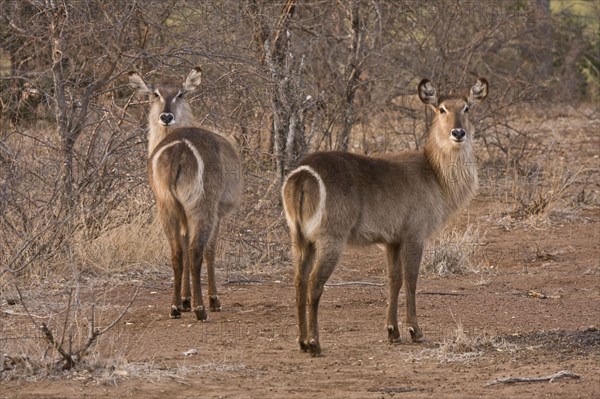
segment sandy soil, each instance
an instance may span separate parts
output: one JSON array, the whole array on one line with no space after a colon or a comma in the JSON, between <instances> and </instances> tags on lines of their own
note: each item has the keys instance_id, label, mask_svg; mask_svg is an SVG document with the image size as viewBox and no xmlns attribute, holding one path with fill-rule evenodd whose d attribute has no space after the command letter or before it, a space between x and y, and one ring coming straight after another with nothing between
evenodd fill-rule
<instances>
[{"instance_id":1,"label":"sandy soil","mask_svg":"<svg viewBox=\"0 0 600 399\"><path fill-rule=\"evenodd\" d=\"M195 323L191 313L172 321L167 315L171 287L164 281L146 282L124 320L101 341L115 348L102 350L128 360L116 363L110 377L97 380L93 371L76 373L65 379L32 382L3 381L0 398L36 398L115 397L148 398L181 397L338 397L342 398L419 397L600 397L600 286L598 260L598 214L593 214L588 224L573 223L562 228L551 228L535 237L523 237L522 232L490 228L489 241L516 244L525 239L531 242L543 239L544 247L555 249L555 254L548 253L540 259L525 252L514 259L505 256L483 284L479 275L451 276L421 276L419 285L418 308L420 322L428 341L423 344L410 343L407 335L400 345L387 344L384 328L386 288L378 285L334 285L326 289L321 307L321 332L324 356L316 359L300 352L295 340L294 290L290 275L283 281L264 281L252 284L230 284L220 287L224 311L211 314L208 323ZM332 283L355 281L383 283L384 254L377 247L350 249L331 279ZM496 379L510 377L538 377L552 374L568 369L581 377L550 382L485 385ZM125 306L135 288L125 285L111 292L109 303L119 307ZM456 344L458 326L467 338L463 348ZM571 238L565 242L565 228Z\"/></svg>"}]
</instances>

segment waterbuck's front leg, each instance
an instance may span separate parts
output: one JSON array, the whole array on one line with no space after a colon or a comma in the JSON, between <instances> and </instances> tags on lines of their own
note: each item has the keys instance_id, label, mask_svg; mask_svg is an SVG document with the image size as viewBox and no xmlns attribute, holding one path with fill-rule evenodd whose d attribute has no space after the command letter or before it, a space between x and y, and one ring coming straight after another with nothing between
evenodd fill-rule
<instances>
[{"instance_id":1,"label":"waterbuck's front leg","mask_svg":"<svg viewBox=\"0 0 600 399\"><path fill-rule=\"evenodd\" d=\"M423 339L423 334L417 322L416 303L416 289L423 249L423 243L417 242L410 242L408 243L403 243L401 249L401 261L406 293L406 323L411 336L412 341L420 343Z\"/></svg>"},{"instance_id":2,"label":"waterbuck's front leg","mask_svg":"<svg viewBox=\"0 0 600 399\"><path fill-rule=\"evenodd\" d=\"M319 341L318 310L320 299L324 289L324 285L332 273L339 260L340 256L344 249L344 242L335 240L322 240L317 242L316 257L313 269L310 274L308 284L309 288L308 297L309 306L308 313L308 327L309 331L308 342L309 350L312 356L316 356L321 355L321 349Z\"/></svg>"},{"instance_id":3,"label":"waterbuck's front leg","mask_svg":"<svg viewBox=\"0 0 600 399\"><path fill-rule=\"evenodd\" d=\"M307 321L306 317L307 293L307 288L308 278L314 258L315 248L313 244L305 241L296 233L292 233L292 252L295 265L295 277L296 299L298 326L298 341L302 351L307 352L309 349L307 337Z\"/></svg>"},{"instance_id":4,"label":"waterbuck's front leg","mask_svg":"<svg viewBox=\"0 0 600 399\"><path fill-rule=\"evenodd\" d=\"M387 321L386 326L388 333L388 339L390 343L395 343L400 342L400 335L397 318L399 292L401 288L403 275L400 257L400 244L386 244L386 250L388 265L388 300Z\"/></svg>"},{"instance_id":5,"label":"waterbuck's front leg","mask_svg":"<svg viewBox=\"0 0 600 399\"><path fill-rule=\"evenodd\" d=\"M204 259L206 264L207 270L209 305L210 311L221 311L221 304L218 297L215 273L216 242L219 231L219 226L220 224L217 220L213 231L204 252Z\"/></svg>"}]
</instances>

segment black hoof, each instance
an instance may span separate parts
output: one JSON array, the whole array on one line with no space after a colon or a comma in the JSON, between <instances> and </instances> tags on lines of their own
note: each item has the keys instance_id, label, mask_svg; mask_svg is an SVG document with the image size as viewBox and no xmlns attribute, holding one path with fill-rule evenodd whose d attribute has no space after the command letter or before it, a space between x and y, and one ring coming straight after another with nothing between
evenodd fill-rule
<instances>
[{"instance_id":1,"label":"black hoof","mask_svg":"<svg viewBox=\"0 0 600 399\"><path fill-rule=\"evenodd\" d=\"M191 298L187 297L188 298L182 298L182 312L190 312L192 307L191 306Z\"/></svg>"},{"instance_id":2,"label":"black hoof","mask_svg":"<svg viewBox=\"0 0 600 399\"><path fill-rule=\"evenodd\" d=\"M388 340L390 344L398 343L401 341L400 337L400 333L398 328L399 327L391 325L387 325L388 335Z\"/></svg>"},{"instance_id":3,"label":"black hoof","mask_svg":"<svg viewBox=\"0 0 600 399\"><path fill-rule=\"evenodd\" d=\"M422 332L418 326L416 329L412 327L408 327L410 328L408 329L411 336L412 341L416 343L424 342L424 337Z\"/></svg>"},{"instance_id":4,"label":"black hoof","mask_svg":"<svg viewBox=\"0 0 600 399\"><path fill-rule=\"evenodd\" d=\"M308 346L309 346L310 355L313 357L318 357L322 356L321 348L319 342L314 339L312 339L309 344Z\"/></svg>"},{"instance_id":5,"label":"black hoof","mask_svg":"<svg viewBox=\"0 0 600 399\"><path fill-rule=\"evenodd\" d=\"M300 341L299 342L300 348L302 352L309 352L310 349L308 343L304 340Z\"/></svg>"},{"instance_id":6,"label":"black hoof","mask_svg":"<svg viewBox=\"0 0 600 399\"><path fill-rule=\"evenodd\" d=\"M194 311L195 314L198 321L206 321L208 318L207 313L204 307L202 306L198 306Z\"/></svg>"},{"instance_id":7,"label":"black hoof","mask_svg":"<svg viewBox=\"0 0 600 399\"><path fill-rule=\"evenodd\" d=\"M210 296L209 301L209 306L211 311L216 312L221 311L221 304L218 298L218 296L214 295L215 296Z\"/></svg>"},{"instance_id":8,"label":"black hoof","mask_svg":"<svg viewBox=\"0 0 600 399\"><path fill-rule=\"evenodd\" d=\"M181 309L177 308L176 306L172 306L170 312L170 318L173 319L177 319L181 317Z\"/></svg>"}]
</instances>

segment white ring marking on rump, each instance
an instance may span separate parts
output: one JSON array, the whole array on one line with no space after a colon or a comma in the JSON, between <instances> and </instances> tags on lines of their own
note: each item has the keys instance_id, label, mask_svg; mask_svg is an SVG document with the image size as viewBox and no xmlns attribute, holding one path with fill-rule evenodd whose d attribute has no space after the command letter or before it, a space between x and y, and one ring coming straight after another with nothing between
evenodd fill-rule
<instances>
[{"instance_id":1,"label":"white ring marking on rump","mask_svg":"<svg viewBox=\"0 0 600 399\"><path fill-rule=\"evenodd\" d=\"M319 188L319 203L315 213L302 227L306 236L312 236L313 234L321 224L322 218L325 212L326 196L327 196L325 184L320 176L311 166L303 165L294 170L289 175L284 184L284 188L287 183L287 179L293 175L301 171L306 171L312 175L317 181ZM289 226L293 229L291 216L286 208L285 210L285 215Z\"/></svg>"}]
</instances>

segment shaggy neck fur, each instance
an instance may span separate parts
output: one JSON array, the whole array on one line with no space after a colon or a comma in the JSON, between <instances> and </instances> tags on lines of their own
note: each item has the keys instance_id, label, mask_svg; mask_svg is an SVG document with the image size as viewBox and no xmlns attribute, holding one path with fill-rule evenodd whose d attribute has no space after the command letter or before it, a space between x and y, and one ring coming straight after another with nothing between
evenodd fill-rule
<instances>
[{"instance_id":1,"label":"shaggy neck fur","mask_svg":"<svg viewBox=\"0 0 600 399\"><path fill-rule=\"evenodd\" d=\"M446 202L448 213L450 214L465 206L471 199L477 190L478 182L476 162L472 149L472 145L470 139L465 142L458 148L447 140L443 143L439 142L439 134L434 134L432 129L432 134L425 146L424 153L430 164L442 189Z\"/></svg>"}]
</instances>

